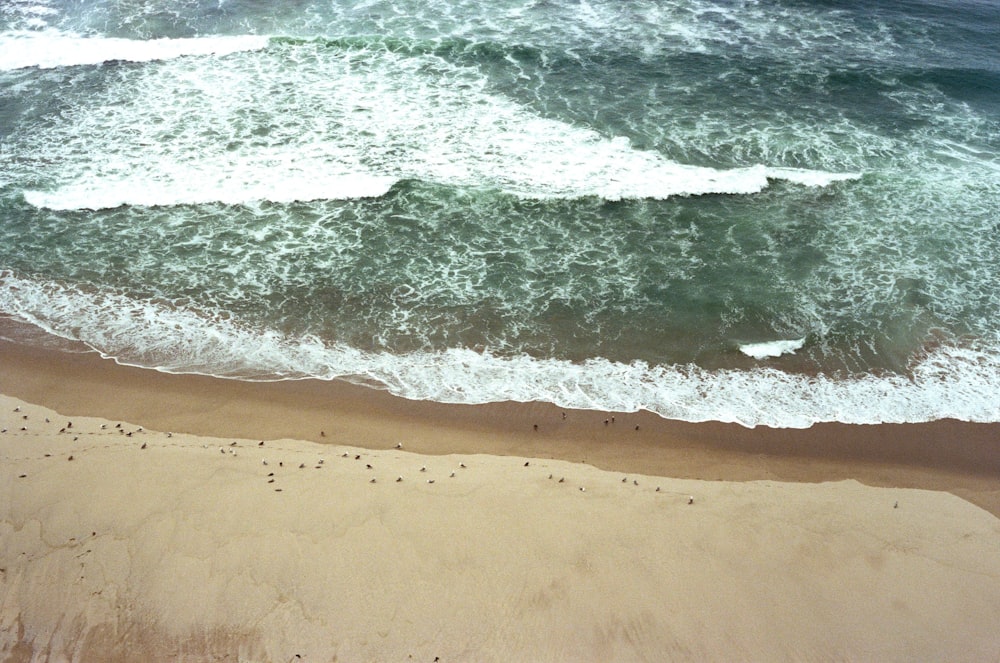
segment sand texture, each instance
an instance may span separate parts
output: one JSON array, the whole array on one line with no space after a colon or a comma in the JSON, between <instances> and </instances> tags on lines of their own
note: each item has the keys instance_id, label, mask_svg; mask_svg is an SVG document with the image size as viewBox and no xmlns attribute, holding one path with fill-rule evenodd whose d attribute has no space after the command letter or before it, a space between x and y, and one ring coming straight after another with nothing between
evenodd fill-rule
<instances>
[{"instance_id":1,"label":"sand texture","mask_svg":"<svg viewBox=\"0 0 1000 663\"><path fill-rule=\"evenodd\" d=\"M6 396L0 399L0 496L0 655L11 661L408 661L580 661L749 660L1000 661L1000 518L949 493L908 488L869 487L851 480L821 483L695 481L614 472L563 460L472 454L420 455L403 448L373 449L305 441L214 438L140 430L138 423L65 415Z\"/></svg>"}]
</instances>

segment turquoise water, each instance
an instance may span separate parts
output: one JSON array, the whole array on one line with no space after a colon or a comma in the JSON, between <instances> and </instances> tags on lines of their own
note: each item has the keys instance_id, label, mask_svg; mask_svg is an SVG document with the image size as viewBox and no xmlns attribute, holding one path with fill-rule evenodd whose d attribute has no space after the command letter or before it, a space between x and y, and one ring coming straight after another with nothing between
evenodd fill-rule
<instances>
[{"instance_id":1,"label":"turquoise water","mask_svg":"<svg viewBox=\"0 0 1000 663\"><path fill-rule=\"evenodd\" d=\"M827 421L1000 420L1000 26L1000 10L987 3L734 2L444 2L285 3L172 1L60 2L7 2L0 13L0 312L129 364L242 379L342 378L388 389L405 397L452 402L538 400L610 410L648 409L670 418L791 426Z\"/></svg>"}]
</instances>

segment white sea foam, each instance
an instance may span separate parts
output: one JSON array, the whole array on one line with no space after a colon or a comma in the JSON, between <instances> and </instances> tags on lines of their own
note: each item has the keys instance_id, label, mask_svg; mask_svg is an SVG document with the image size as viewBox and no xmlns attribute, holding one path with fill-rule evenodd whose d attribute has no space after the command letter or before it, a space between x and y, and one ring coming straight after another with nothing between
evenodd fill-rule
<instances>
[{"instance_id":1,"label":"white sea foam","mask_svg":"<svg viewBox=\"0 0 1000 663\"><path fill-rule=\"evenodd\" d=\"M79 36L53 30L25 31L0 33L0 70L11 70L30 67L49 68L98 64L111 61L143 62L198 55L225 55L237 52L261 49L267 46L268 38L256 36L224 36L189 38L141 40Z\"/></svg>"},{"instance_id":2,"label":"white sea foam","mask_svg":"<svg viewBox=\"0 0 1000 663\"><path fill-rule=\"evenodd\" d=\"M783 340L739 345L741 353L759 360L771 357L778 357L784 354L793 353L803 347L806 339Z\"/></svg>"},{"instance_id":3,"label":"white sea foam","mask_svg":"<svg viewBox=\"0 0 1000 663\"><path fill-rule=\"evenodd\" d=\"M832 173L816 170L792 168L768 167L766 171L768 178L788 181L797 184L815 187L824 187L836 182L855 180L859 178L861 174L853 173Z\"/></svg>"},{"instance_id":4,"label":"white sea foam","mask_svg":"<svg viewBox=\"0 0 1000 663\"><path fill-rule=\"evenodd\" d=\"M478 403L496 401L550 401L563 407L626 411L647 409L667 418L696 422L712 420L739 423L745 426L802 427L829 420L847 423L918 422L946 418L982 422L1000 421L1000 349L995 344L979 348L942 346L915 362L909 376L866 376L841 379L825 376L794 375L766 367L748 371L706 370L690 366L653 366L640 362L625 364L597 358L580 363L523 356L506 357L464 349L397 355L365 352L341 345L329 345L314 337L296 338L242 324L227 316L215 316L182 307L133 299L117 293L96 293L31 280L6 272L0 273L0 310L63 338L82 341L117 361L176 373L200 373L240 379L343 378L379 383L400 397L454 403Z\"/></svg>"},{"instance_id":5,"label":"white sea foam","mask_svg":"<svg viewBox=\"0 0 1000 663\"><path fill-rule=\"evenodd\" d=\"M239 188L235 190L209 178L199 178L192 173L180 188L174 183L165 184L138 177L120 181L79 182L53 192L27 191L23 194L26 202L40 208L59 210L88 209L93 210L114 208L124 205L149 207L207 203L238 204L263 200L280 203L302 202L324 199L348 199L380 197L386 194L395 182L394 178L362 173L341 174L329 172L320 166L301 179L289 177L277 181L266 178L266 173L256 173Z\"/></svg>"},{"instance_id":6,"label":"white sea foam","mask_svg":"<svg viewBox=\"0 0 1000 663\"><path fill-rule=\"evenodd\" d=\"M280 203L302 201L369 198L384 196L400 178L421 176L421 167L391 174L359 173L340 173L350 165L328 159L312 160L303 156L295 166L269 172L264 167L265 158L254 159L260 167L241 168L235 163L215 169L206 168L208 161L192 166L185 172L176 168L172 177L158 174L78 181L51 191L24 190L25 201L37 207L56 210L105 209L126 205L157 206L210 203L236 204L264 200ZM571 198L594 196L610 201L715 194L743 195L757 193L767 188L769 179L782 179L811 186L825 186L833 182L854 179L856 175L808 171L808 175L799 174L789 175L780 169L757 167L722 170L671 163L652 154L614 155L630 162L616 171L613 157L600 174L593 167L582 163L565 166L564 170L549 170L546 163L539 164L536 179L513 181L498 174L497 180L508 180L505 190L525 198ZM433 178L442 183L472 186L490 185L460 176ZM638 167L645 161L649 169Z\"/></svg>"},{"instance_id":7,"label":"white sea foam","mask_svg":"<svg viewBox=\"0 0 1000 663\"><path fill-rule=\"evenodd\" d=\"M394 180L415 179L453 186L496 188L517 196L533 199L599 197L610 200L710 194L751 194L763 190L775 178L812 185L829 184L855 175L762 166L721 169L678 164L655 152L635 149L626 138L607 138L588 128L540 117L512 101L486 92L484 78L475 70L450 65L433 56L404 56L381 49L341 52L310 44L278 44L262 52L231 58L174 60L124 76L111 87L105 100L66 113L64 123L30 137L18 151L36 156L53 188L25 192L29 203L55 209L96 209L128 204L159 205L208 201L237 202L264 199L276 201L382 196ZM360 176L368 179L341 185L341 179Z\"/></svg>"}]
</instances>

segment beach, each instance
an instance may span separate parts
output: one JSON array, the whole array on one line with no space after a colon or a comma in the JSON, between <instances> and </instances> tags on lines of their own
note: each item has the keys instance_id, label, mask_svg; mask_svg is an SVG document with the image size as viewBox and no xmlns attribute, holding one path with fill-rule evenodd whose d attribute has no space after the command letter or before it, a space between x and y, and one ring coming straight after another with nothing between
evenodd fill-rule
<instances>
[{"instance_id":1,"label":"beach","mask_svg":"<svg viewBox=\"0 0 1000 663\"><path fill-rule=\"evenodd\" d=\"M72 354L4 342L0 367L3 516L0 523L0 650L7 660L477 661L658 660L995 660L1000 654L993 616L1000 612L997 426L941 422L915 426L833 427L799 431L683 425L642 414L565 411L537 403L458 406L412 402L353 385L310 381L254 384L121 367L92 353Z\"/></svg>"},{"instance_id":2,"label":"beach","mask_svg":"<svg viewBox=\"0 0 1000 663\"><path fill-rule=\"evenodd\" d=\"M34 0L0 3L0 540L0 661L1000 661L1000 225L1000 68L996 55L1000 5L969 0L809 3L792 0L553 0L215 1Z\"/></svg>"}]
</instances>

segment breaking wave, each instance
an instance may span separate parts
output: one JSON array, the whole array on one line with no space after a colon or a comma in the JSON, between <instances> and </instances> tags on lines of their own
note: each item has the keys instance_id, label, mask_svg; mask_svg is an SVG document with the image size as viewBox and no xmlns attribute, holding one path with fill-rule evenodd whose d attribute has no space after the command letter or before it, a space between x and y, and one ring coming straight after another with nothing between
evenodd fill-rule
<instances>
[{"instance_id":1,"label":"breaking wave","mask_svg":"<svg viewBox=\"0 0 1000 663\"><path fill-rule=\"evenodd\" d=\"M800 428L827 421L860 424L919 422L948 418L978 422L1000 421L1000 350L996 347L939 346L913 362L909 375L841 377L797 375L766 367L749 370L709 370L692 366L657 366L640 362L624 363L598 358L577 362L520 355L507 356L461 348L402 354L364 351L312 337L294 338L241 323L228 316L216 316L163 302L140 301L115 293L87 292L50 283L41 283L6 272L0 275L0 310L57 336L82 342L118 362L173 373L192 373L247 380L344 379L365 384L377 383L396 395L411 399L470 404L500 401L549 401L562 407L622 411L648 410L666 418L693 422L708 421L736 422L742 425Z\"/></svg>"}]
</instances>

